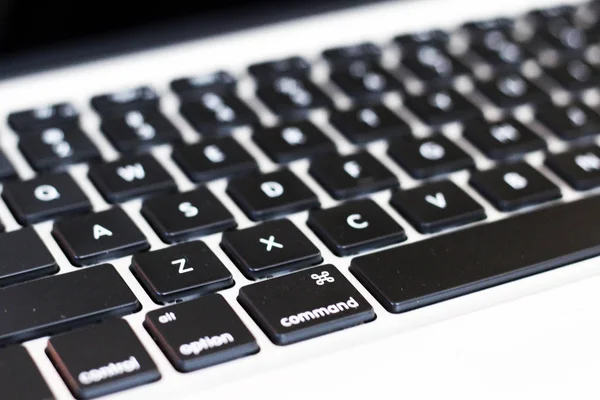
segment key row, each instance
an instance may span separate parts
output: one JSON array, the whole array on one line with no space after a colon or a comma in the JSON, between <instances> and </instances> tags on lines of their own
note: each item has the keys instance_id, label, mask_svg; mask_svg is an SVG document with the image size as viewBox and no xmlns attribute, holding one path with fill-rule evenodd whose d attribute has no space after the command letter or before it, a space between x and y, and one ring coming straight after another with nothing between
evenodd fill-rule
<instances>
[{"instance_id":1,"label":"key row","mask_svg":"<svg viewBox=\"0 0 600 400\"><path fill-rule=\"evenodd\" d=\"M139 303L112 266L105 264L99 266L0 290L4 311L0 318L0 341L5 344L59 331L94 320L109 319L103 322L56 335L48 340L46 353L75 397L85 399L104 395L158 380L162 377L154 362L127 321L113 318L139 310ZM340 272L332 265L323 265L243 287L239 292L238 301L275 344L286 345L369 322L375 319L374 309ZM145 314L144 327L176 369L181 372L188 372L258 353L260 349L255 338L221 294L213 294L159 309ZM12 346L1 350L0 381L6 393L33 396L37 398L53 398L50 390L23 346ZM76 307L61 294L67 292L80 295L81 304ZM21 310L21 299L33 307ZM48 300L42 304L34 300L41 297ZM13 373L18 368L20 375L16 380Z\"/></svg>"},{"instance_id":2,"label":"key row","mask_svg":"<svg viewBox=\"0 0 600 400\"><path fill-rule=\"evenodd\" d=\"M217 169L204 171L212 177L232 176L226 192L252 220L258 221L319 207L319 202L312 190L289 170L284 168L265 174L258 173L256 164L233 138L225 138L205 145L202 154L206 155L211 146L227 155L227 161ZM207 189L201 188L190 192L151 197L144 202L142 213L157 232L163 241L169 243L196 236L203 236L236 227L234 218ZM2 197L18 222L25 225L71 215L89 213L92 209L89 199L69 174L62 172L42 175L29 181L5 182ZM348 199L399 186L397 177L366 150L343 156L331 155L314 158L308 172L336 199ZM176 191L175 181L150 154L90 168L89 176L105 199L113 203L141 197ZM442 134L424 139L392 142L388 151L391 158L416 179L424 179L474 167L473 158ZM545 148L543 140L515 120L507 120L486 131L476 130L481 123L475 120L464 135L495 158L510 158L525 152ZM585 145L563 153L548 155L545 164L577 190L586 190L598 185L599 152L597 146ZM472 183L501 210L506 210L486 188L493 180L491 172L473 172ZM184 162L176 152L174 156L191 176L202 174L208 160L197 156ZM511 169L515 163L514 159L508 166L499 166L496 171ZM536 172L527 171L532 181ZM197 169L192 172L192 161Z\"/></svg>"},{"instance_id":3,"label":"key row","mask_svg":"<svg viewBox=\"0 0 600 400\"><path fill-rule=\"evenodd\" d=\"M250 279L259 279L317 264L322 260L320 251L287 219L272 220L241 230L233 230L237 225L232 215L206 187L191 191L147 200L140 211L164 242L179 242L222 231L221 247L243 274ZM231 195L248 214L261 220L309 209L307 224L335 255L345 256L401 242L407 238L404 229L378 205L369 199L354 200L329 209L320 209L317 197L288 170L283 170L243 181L239 192ZM145 236L123 210L117 207L105 211L59 219L54 224L52 234L71 263L77 266L90 265L148 250L150 246ZM233 286L232 276L213 254L212 264L207 261L204 270L208 275L183 275L190 268L185 264L199 257L207 260L212 253L197 241L146 254L133 255L132 271L155 302L164 303ZM389 204L421 233L432 233L486 219L484 208L466 192L450 181L443 180L430 182L411 189L393 192ZM553 181L526 163L518 162L472 173L470 184L500 211L511 211L562 198L561 191ZM0 235L0 242L4 248L15 249L3 255L0 285L4 286L56 273L59 267L33 228L29 227ZM600 149L594 146L553 156L546 164L574 187L583 190L600 185ZM173 276L163 268L155 269L154 259L171 258ZM64 202L66 197L58 196L54 201Z\"/></svg>"}]
</instances>

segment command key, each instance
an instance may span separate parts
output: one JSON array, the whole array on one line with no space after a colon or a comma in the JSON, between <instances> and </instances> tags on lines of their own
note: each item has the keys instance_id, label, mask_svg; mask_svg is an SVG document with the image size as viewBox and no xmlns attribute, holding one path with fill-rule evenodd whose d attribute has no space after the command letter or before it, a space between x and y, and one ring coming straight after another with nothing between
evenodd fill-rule
<instances>
[{"instance_id":1,"label":"command key","mask_svg":"<svg viewBox=\"0 0 600 400\"><path fill-rule=\"evenodd\" d=\"M240 303L275 344L286 345L357 325L373 320L375 316L373 308L342 274L333 265L323 265L263 281L241 288L238 297Z\"/></svg>"}]
</instances>

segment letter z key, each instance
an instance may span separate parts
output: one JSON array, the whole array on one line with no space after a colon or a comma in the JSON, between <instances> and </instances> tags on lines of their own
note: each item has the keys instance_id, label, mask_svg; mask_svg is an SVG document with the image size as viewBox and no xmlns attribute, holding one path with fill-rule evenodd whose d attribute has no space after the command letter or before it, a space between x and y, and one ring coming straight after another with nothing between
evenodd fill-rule
<instances>
[{"instance_id":1,"label":"letter z key","mask_svg":"<svg viewBox=\"0 0 600 400\"><path fill-rule=\"evenodd\" d=\"M260 282L240 289L238 300L271 340L278 345L290 344L371 321L376 317L371 306L340 272L333 265L324 265Z\"/></svg>"}]
</instances>

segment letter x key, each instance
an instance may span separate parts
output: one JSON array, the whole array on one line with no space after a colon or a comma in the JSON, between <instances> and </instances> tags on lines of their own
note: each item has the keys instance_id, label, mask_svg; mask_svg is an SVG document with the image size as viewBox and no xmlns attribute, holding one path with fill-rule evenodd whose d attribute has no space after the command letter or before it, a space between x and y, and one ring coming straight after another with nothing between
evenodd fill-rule
<instances>
[{"instance_id":1,"label":"letter x key","mask_svg":"<svg viewBox=\"0 0 600 400\"><path fill-rule=\"evenodd\" d=\"M246 229L224 232L222 239L221 246L244 275L250 279L260 279L318 264L323 260L318 249L292 222L286 219L268 221ZM276 241L277 237L281 242Z\"/></svg>"},{"instance_id":2,"label":"letter x key","mask_svg":"<svg viewBox=\"0 0 600 400\"><path fill-rule=\"evenodd\" d=\"M266 246L266 250L270 252L273 247L279 248L283 248L283 245L275 241L275 237L271 235L268 239L260 238L260 242L265 244Z\"/></svg>"}]
</instances>

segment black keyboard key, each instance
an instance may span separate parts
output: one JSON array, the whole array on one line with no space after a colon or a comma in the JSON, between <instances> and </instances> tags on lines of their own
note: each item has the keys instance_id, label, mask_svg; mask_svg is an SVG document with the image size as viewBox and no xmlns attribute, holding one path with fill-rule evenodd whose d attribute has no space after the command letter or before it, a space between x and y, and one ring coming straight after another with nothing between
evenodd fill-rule
<instances>
[{"instance_id":1,"label":"black keyboard key","mask_svg":"<svg viewBox=\"0 0 600 400\"><path fill-rule=\"evenodd\" d=\"M491 123L482 118L469 121L464 125L463 135L489 158L496 160L500 160L518 157L529 152L546 149L546 145L544 140L536 134L529 128L514 118L508 118Z\"/></svg>"},{"instance_id":2,"label":"black keyboard key","mask_svg":"<svg viewBox=\"0 0 600 400\"><path fill-rule=\"evenodd\" d=\"M186 100L201 97L202 94L210 92L223 94L224 93L231 93L235 91L237 85L237 81L232 75L225 71L219 71L212 73L199 75L177 79L171 82L170 87L179 97Z\"/></svg>"},{"instance_id":3,"label":"black keyboard key","mask_svg":"<svg viewBox=\"0 0 600 400\"><path fill-rule=\"evenodd\" d=\"M288 169L281 169L277 171L265 174L254 174L231 180L227 188L227 192L244 212L253 220L257 221L318 207L319 203L318 198L303 182Z\"/></svg>"},{"instance_id":4,"label":"black keyboard key","mask_svg":"<svg viewBox=\"0 0 600 400\"><path fill-rule=\"evenodd\" d=\"M405 105L418 117L426 124L432 126L437 126L448 123L467 120L481 115L481 111L461 94L454 90L440 90L416 96L407 96L404 101Z\"/></svg>"},{"instance_id":5,"label":"black keyboard key","mask_svg":"<svg viewBox=\"0 0 600 400\"><path fill-rule=\"evenodd\" d=\"M154 302L161 304L169 303L178 300L185 300L233 286L234 282L232 275L205 243L198 241L192 241L152 252L134 255L132 259L131 270L140 282Z\"/></svg>"},{"instance_id":6,"label":"black keyboard key","mask_svg":"<svg viewBox=\"0 0 600 400\"><path fill-rule=\"evenodd\" d=\"M74 396L80 399L89 399L113 393L159 380L161 376L154 362L141 343L127 322L121 319L116 319L60 335L52 338L48 341L47 354L71 391Z\"/></svg>"},{"instance_id":7,"label":"black keyboard key","mask_svg":"<svg viewBox=\"0 0 600 400\"><path fill-rule=\"evenodd\" d=\"M18 222L22 225L31 224L56 217L88 212L92 209L90 201L78 185L67 172L51 174L44 174L27 181L18 181L5 183L3 189L2 196Z\"/></svg>"},{"instance_id":8,"label":"black keyboard key","mask_svg":"<svg viewBox=\"0 0 600 400\"><path fill-rule=\"evenodd\" d=\"M383 209L370 199L363 200L349 201L339 206L328 209L314 211L309 214L308 225L330 249L333 253L339 256L345 256L407 240L403 228L391 218Z\"/></svg>"},{"instance_id":9,"label":"black keyboard key","mask_svg":"<svg viewBox=\"0 0 600 400\"><path fill-rule=\"evenodd\" d=\"M536 32L536 37L545 41L549 46L549 48L557 51L563 56L575 56L584 52L590 43L585 30L572 24L572 22L565 18L556 18L551 20L541 29Z\"/></svg>"},{"instance_id":10,"label":"black keyboard key","mask_svg":"<svg viewBox=\"0 0 600 400\"><path fill-rule=\"evenodd\" d=\"M280 117L287 119L301 119L305 118L308 112L315 109L332 107L333 103L331 99L319 88L313 83L307 79L299 78L285 75L275 78L271 81L260 83L256 93L260 100L275 114Z\"/></svg>"},{"instance_id":11,"label":"black keyboard key","mask_svg":"<svg viewBox=\"0 0 600 400\"><path fill-rule=\"evenodd\" d=\"M307 120L305 121L299 121L293 124L289 124L265 128L256 128L252 138L271 159L278 163L287 163L301 158L312 157L319 154L335 151L335 146L331 140L316 126L311 122Z\"/></svg>"},{"instance_id":12,"label":"black keyboard key","mask_svg":"<svg viewBox=\"0 0 600 400\"><path fill-rule=\"evenodd\" d=\"M3 286L36 278L56 273L59 269L57 264L53 257L35 231L31 226L14 231L0 234L0 246L3 250L0 254L0 286Z\"/></svg>"},{"instance_id":13,"label":"black keyboard key","mask_svg":"<svg viewBox=\"0 0 600 400\"><path fill-rule=\"evenodd\" d=\"M75 107L69 103L59 103L31 109L15 112L8 115L8 123L13 130L19 134L23 134L40 131L42 129L57 126L61 126L69 124L78 124L79 113Z\"/></svg>"},{"instance_id":14,"label":"black keyboard key","mask_svg":"<svg viewBox=\"0 0 600 400\"><path fill-rule=\"evenodd\" d=\"M502 211L512 211L524 207L561 198L561 193L559 188L546 177L529 165L524 162L520 162L514 164L502 165L490 170L477 172L472 175L470 182L479 192L493 203L495 207Z\"/></svg>"},{"instance_id":15,"label":"black keyboard key","mask_svg":"<svg viewBox=\"0 0 600 400\"><path fill-rule=\"evenodd\" d=\"M153 145L167 143L182 140L178 130L167 118L156 109L148 109L146 110L131 110L122 115L115 116L104 119L101 125L101 130L105 134L116 149L120 152L130 152L143 150Z\"/></svg>"},{"instance_id":16,"label":"black keyboard key","mask_svg":"<svg viewBox=\"0 0 600 400\"><path fill-rule=\"evenodd\" d=\"M2 388L3 397L9 399L48 400L53 400L55 398L27 350L21 346L13 346L0 350L0 384Z\"/></svg>"},{"instance_id":17,"label":"black keyboard key","mask_svg":"<svg viewBox=\"0 0 600 400\"><path fill-rule=\"evenodd\" d=\"M94 96L91 100L91 105L101 116L106 117L111 115L122 114L132 110L137 110L149 108L154 109L158 109L159 101L159 96L151 87L142 86L111 93Z\"/></svg>"},{"instance_id":18,"label":"black keyboard key","mask_svg":"<svg viewBox=\"0 0 600 400\"><path fill-rule=\"evenodd\" d=\"M248 71L255 79L260 80L269 81L280 76L284 75L304 78L308 76L311 70L311 66L304 58L296 56L287 58L276 60L253 64L248 67Z\"/></svg>"},{"instance_id":19,"label":"black keyboard key","mask_svg":"<svg viewBox=\"0 0 600 400\"><path fill-rule=\"evenodd\" d=\"M312 161L309 172L335 199L345 199L386 189L397 187L399 183L396 176L367 151L364 150L357 153L345 156L339 156L333 155L327 156L323 156Z\"/></svg>"},{"instance_id":20,"label":"black keyboard key","mask_svg":"<svg viewBox=\"0 0 600 400\"><path fill-rule=\"evenodd\" d=\"M499 108L510 108L532 103L537 103L549 99L548 95L546 94L538 87L524 77L515 73L510 74L501 75L491 80L477 83L477 88L491 101Z\"/></svg>"},{"instance_id":21,"label":"black keyboard key","mask_svg":"<svg viewBox=\"0 0 600 400\"><path fill-rule=\"evenodd\" d=\"M187 372L233 360L259 352L259 347L254 337L222 296L215 294L163 308L148 313L143 324L156 341L169 360L178 371Z\"/></svg>"},{"instance_id":22,"label":"black keyboard key","mask_svg":"<svg viewBox=\"0 0 600 400\"><path fill-rule=\"evenodd\" d=\"M17 178L18 176L12 164L8 159L5 154L1 149L0 152L0 180L4 181L5 180L9 180Z\"/></svg>"},{"instance_id":23,"label":"black keyboard key","mask_svg":"<svg viewBox=\"0 0 600 400\"><path fill-rule=\"evenodd\" d=\"M404 141L400 140L392 142L388 150L389 155L412 176L417 179L423 179L464 169L474 168L474 162L472 158L458 146L442 135L438 135L433 137L417 140Z\"/></svg>"},{"instance_id":24,"label":"black keyboard key","mask_svg":"<svg viewBox=\"0 0 600 400\"><path fill-rule=\"evenodd\" d=\"M562 139L570 141L585 138L590 138L600 133L600 115L581 102L575 102L563 107L548 104L537 108L535 112L536 119L544 125L549 130Z\"/></svg>"},{"instance_id":25,"label":"black keyboard key","mask_svg":"<svg viewBox=\"0 0 600 400\"><path fill-rule=\"evenodd\" d=\"M78 266L94 264L104 260L117 258L146 250L150 247L145 237L139 229L121 208L116 207L102 212L74 217L55 222L52 233L72 264Z\"/></svg>"},{"instance_id":26,"label":"black keyboard key","mask_svg":"<svg viewBox=\"0 0 600 400\"><path fill-rule=\"evenodd\" d=\"M346 66L354 61L365 61L375 63L379 62L383 53L380 48L371 42L365 42L354 45L331 48L323 51L322 53L323 57L333 69L338 67L345 68Z\"/></svg>"},{"instance_id":27,"label":"black keyboard key","mask_svg":"<svg viewBox=\"0 0 600 400\"><path fill-rule=\"evenodd\" d=\"M255 113L241 100L234 93L227 93L223 94L212 92L205 92L196 99L184 102L179 109L181 113L195 130L205 135L226 135L231 133L234 129L256 123L258 119Z\"/></svg>"},{"instance_id":28,"label":"black keyboard key","mask_svg":"<svg viewBox=\"0 0 600 400\"><path fill-rule=\"evenodd\" d=\"M90 166L88 174L89 178L107 201L113 203L123 202L132 198L154 194L158 192L165 192L174 191L176 187L174 180L152 155L142 155L141 156L127 157L113 162L94 165Z\"/></svg>"},{"instance_id":29,"label":"black keyboard key","mask_svg":"<svg viewBox=\"0 0 600 400\"><path fill-rule=\"evenodd\" d=\"M19 142L19 148L29 163L35 170L39 171L58 168L75 163L94 160L100 158L100 154L97 148L83 131L76 125L67 125L60 127L53 127L24 136L20 137Z\"/></svg>"},{"instance_id":30,"label":"black keyboard key","mask_svg":"<svg viewBox=\"0 0 600 400\"><path fill-rule=\"evenodd\" d=\"M372 321L376 316L371 306L340 272L333 265L324 265L240 288L238 300L271 340L278 345L286 345Z\"/></svg>"},{"instance_id":31,"label":"black keyboard key","mask_svg":"<svg viewBox=\"0 0 600 400\"><path fill-rule=\"evenodd\" d=\"M592 197L578 201L540 209L488 224L483 224L425 240L353 259L350 270L358 279L389 312L398 313L407 311L512 281L546 271L600 254L600 227L595 223L600 207L600 197Z\"/></svg>"},{"instance_id":32,"label":"black keyboard key","mask_svg":"<svg viewBox=\"0 0 600 400\"><path fill-rule=\"evenodd\" d=\"M441 30L431 30L412 34L408 34L395 37L394 41L401 49L403 56L407 54L414 54L421 46L428 45L443 48L449 43L450 38L448 34Z\"/></svg>"},{"instance_id":33,"label":"black keyboard key","mask_svg":"<svg viewBox=\"0 0 600 400\"><path fill-rule=\"evenodd\" d=\"M448 80L469 72L468 68L462 64L455 58L442 48L436 46L425 45L414 48L414 53L402 58L401 64L408 69L420 80L430 86L438 84L447 85Z\"/></svg>"},{"instance_id":34,"label":"black keyboard key","mask_svg":"<svg viewBox=\"0 0 600 400\"><path fill-rule=\"evenodd\" d=\"M548 156L545 163L549 167L572 187L577 190L588 190L600 186L600 149L596 146L586 146L586 147L575 149L565 152Z\"/></svg>"},{"instance_id":35,"label":"black keyboard key","mask_svg":"<svg viewBox=\"0 0 600 400\"><path fill-rule=\"evenodd\" d=\"M243 230L225 232L222 237L221 247L248 279L259 279L272 276L281 273L292 271L320 263L322 259L320 252L293 223L286 219L281 219L263 223Z\"/></svg>"},{"instance_id":36,"label":"black keyboard key","mask_svg":"<svg viewBox=\"0 0 600 400\"><path fill-rule=\"evenodd\" d=\"M571 60L567 60L562 63L544 68L545 73L561 85L565 89L569 91L577 91L594 88L600 86L600 69L593 67L588 63L579 59L573 59Z\"/></svg>"},{"instance_id":37,"label":"black keyboard key","mask_svg":"<svg viewBox=\"0 0 600 400\"><path fill-rule=\"evenodd\" d=\"M254 159L234 138L228 137L221 138L207 138L196 144L179 146L173 150L172 157L187 175L189 179L195 182L204 182L221 178L227 178L256 171L258 167Z\"/></svg>"},{"instance_id":38,"label":"black keyboard key","mask_svg":"<svg viewBox=\"0 0 600 400\"><path fill-rule=\"evenodd\" d=\"M402 85L400 81L395 78L380 66L376 64L364 61L354 61L343 68L340 67L332 72L330 78L345 94L355 102L363 103L374 102L378 102L385 93L402 89Z\"/></svg>"},{"instance_id":39,"label":"black keyboard key","mask_svg":"<svg viewBox=\"0 0 600 400\"><path fill-rule=\"evenodd\" d=\"M40 279L0 289L0 302L3 311L0 315L0 344L5 345L45 336L85 324L96 322L105 318L121 316L138 311L141 307L138 301L125 282L112 265L105 264L94 267Z\"/></svg>"},{"instance_id":40,"label":"black keyboard key","mask_svg":"<svg viewBox=\"0 0 600 400\"><path fill-rule=\"evenodd\" d=\"M141 212L162 240L167 243L171 243L181 241L195 237L208 235L235 228L237 224L233 216L206 187L200 187L189 192L175 194L149 199L144 201Z\"/></svg>"},{"instance_id":41,"label":"black keyboard key","mask_svg":"<svg viewBox=\"0 0 600 400\"><path fill-rule=\"evenodd\" d=\"M487 218L484 209L466 193L452 182L447 180L429 183L419 187L394 193L390 201L391 205L396 209L421 233L431 233L481 220Z\"/></svg>"},{"instance_id":42,"label":"black keyboard key","mask_svg":"<svg viewBox=\"0 0 600 400\"><path fill-rule=\"evenodd\" d=\"M412 131L409 125L403 120L386 107L382 105L374 105L367 107L355 108L350 110L342 111L333 111L330 116L330 122L335 128L353 143L358 144L384 138L410 136Z\"/></svg>"},{"instance_id":43,"label":"black keyboard key","mask_svg":"<svg viewBox=\"0 0 600 400\"><path fill-rule=\"evenodd\" d=\"M466 31L470 43L483 41L486 39L485 34L492 32L498 32L509 35L514 28L515 22L512 18L500 17L499 18L495 18L468 22L462 25L462 29Z\"/></svg>"},{"instance_id":44,"label":"black keyboard key","mask_svg":"<svg viewBox=\"0 0 600 400\"><path fill-rule=\"evenodd\" d=\"M520 45L520 44L511 38L508 32L504 32L500 30L492 30L485 33L480 40L475 40L471 47L472 51L480 57L485 63L498 70L518 69L523 62L528 58L527 53Z\"/></svg>"}]
</instances>

